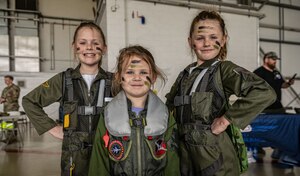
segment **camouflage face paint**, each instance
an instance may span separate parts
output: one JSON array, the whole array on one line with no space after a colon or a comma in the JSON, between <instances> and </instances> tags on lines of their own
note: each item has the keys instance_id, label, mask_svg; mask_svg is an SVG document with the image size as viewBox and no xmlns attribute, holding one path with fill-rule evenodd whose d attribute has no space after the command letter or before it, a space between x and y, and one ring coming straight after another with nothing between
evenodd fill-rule
<instances>
[{"instance_id":1,"label":"camouflage face paint","mask_svg":"<svg viewBox=\"0 0 300 176\"><path fill-rule=\"evenodd\" d=\"M213 29L213 27L209 26L199 26L198 28L199 30L204 29Z\"/></svg>"},{"instance_id":2,"label":"camouflage face paint","mask_svg":"<svg viewBox=\"0 0 300 176\"><path fill-rule=\"evenodd\" d=\"M76 50L79 51L80 49L80 47L77 47Z\"/></svg>"},{"instance_id":3,"label":"camouflage face paint","mask_svg":"<svg viewBox=\"0 0 300 176\"><path fill-rule=\"evenodd\" d=\"M103 51L100 47L96 47L96 50L101 52L102 54L103 52Z\"/></svg>"},{"instance_id":4,"label":"camouflage face paint","mask_svg":"<svg viewBox=\"0 0 300 176\"><path fill-rule=\"evenodd\" d=\"M132 68L136 68L138 66L134 65L131 64L129 67Z\"/></svg>"},{"instance_id":5,"label":"camouflage face paint","mask_svg":"<svg viewBox=\"0 0 300 176\"><path fill-rule=\"evenodd\" d=\"M132 60L131 63L133 64L137 64L141 62L141 60Z\"/></svg>"},{"instance_id":6,"label":"camouflage face paint","mask_svg":"<svg viewBox=\"0 0 300 176\"><path fill-rule=\"evenodd\" d=\"M123 77L120 79L123 81L125 81L125 78Z\"/></svg>"},{"instance_id":7,"label":"camouflage face paint","mask_svg":"<svg viewBox=\"0 0 300 176\"><path fill-rule=\"evenodd\" d=\"M148 83L152 84L152 82L149 76L146 76L146 79L150 82Z\"/></svg>"},{"instance_id":8,"label":"camouflage face paint","mask_svg":"<svg viewBox=\"0 0 300 176\"><path fill-rule=\"evenodd\" d=\"M216 49L217 49L221 48L217 45L214 45L212 46Z\"/></svg>"},{"instance_id":9,"label":"camouflage face paint","mask_svg":"<svg viewBox=\"0 0 300 176\"><path fill-rule=\"evenodd\" d=\"M196 48L196 46L197 45L193 44L193 48Z\"/></svg>"},{"instance_id":10,"label":"camouflage face paint","mask_svg":"<svg viewBox=\"0 0 300 176\"><path fill-rule=\"evenodd\" d=\"M151 85L150 84L148 81L144 81L144 84L148 87L150 88Z\"/></svg>"},{"instance_id":11,"label":"camouflage face paint","mask_svg":"<svg viewBox=\"0 0 300 176\"><path fill-rule=\"evenodd\" d=\"M219 41L216 41L216 43L220 48L221 46L221 45Z\"/></svg>"}]
</instances>

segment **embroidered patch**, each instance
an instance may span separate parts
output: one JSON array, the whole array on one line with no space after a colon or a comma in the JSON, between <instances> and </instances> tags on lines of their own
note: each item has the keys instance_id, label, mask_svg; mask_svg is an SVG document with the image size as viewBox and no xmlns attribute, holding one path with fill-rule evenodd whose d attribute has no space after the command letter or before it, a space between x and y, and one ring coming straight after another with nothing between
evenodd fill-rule
<instances>
[{"instance_id":1,"label":"embroidered patch","mask_svg":"<svg viewBox=\"0 0 300 176\"><path fill-rule=\"evenodd\" d=\"M124 148L122 143L119 141L116 140L112 141L109 145L108 149L110 154L114 159L119 160L123 157L124 152Z\"/></svg>"},{"instance_id":2,"label":"embroidered patch","mask_svg":"<svg viewBox=\"0 0 300 176\"><path fill-rule=\"evenodd\" d=\"M41 85L46 88L49 88L50 87L48 81L45 82Z\"/></svg>"},{"instance_id":3,"label":"embroidered patch","mask_svg":"<svg viewBox=\"0 0 300 176\"><path fill-rule=\"evenodd\" d=\"M156 141L155 144L155 154L158 158L159 157L166 153L167 149L166 150L167 145L166 144L163 140L160 139Z\"/></svg>"}]
</instances>

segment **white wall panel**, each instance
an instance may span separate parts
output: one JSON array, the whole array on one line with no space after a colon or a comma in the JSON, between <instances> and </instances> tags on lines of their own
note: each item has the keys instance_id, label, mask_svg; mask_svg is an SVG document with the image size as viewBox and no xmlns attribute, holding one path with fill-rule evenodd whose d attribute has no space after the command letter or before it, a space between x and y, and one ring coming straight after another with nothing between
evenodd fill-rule
<instances>
[{"instance_id":1,"label":"white wall panel","mask_svg":"<svg viewBox=\"0 0 300 176\"><path fill-rule=\"evenodd\" d=\"M115 3L107 4L107 25L109 48L113 47L114 51L110 52L108 56L109 60L109 68L113 68L115 64L115 58L117 57L119 49L124 47L124 37L126 45L139 44L149 49L152 53L158 65L168 77L167 85L159 92L160 97L164 99L165 92L168 92L172 84L181 70L186 66L193 61L188 43L189 28L192 20L200 10L174 6L133 1L126 1L125 5L122 1L117 1L119 8L116 12L111 12L110 7ZM252 71L257 66L258 52L258 18L252 17L222 13L229 33L229 38L228 59ZM146 23L142 24L140 16L144 16ZM124 27L126 32L126 37L124 34Z\"/></svg>"}]
</instances>

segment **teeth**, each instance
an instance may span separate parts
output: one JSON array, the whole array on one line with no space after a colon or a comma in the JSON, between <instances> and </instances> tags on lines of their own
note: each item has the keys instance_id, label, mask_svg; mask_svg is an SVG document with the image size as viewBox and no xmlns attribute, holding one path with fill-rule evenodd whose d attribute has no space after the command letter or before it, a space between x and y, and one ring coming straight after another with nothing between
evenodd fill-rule
<instances>
[{"instance_id":1,"label":"teeth","mask_svg":"<svg viewBox=\"0 0 300 176\"><path fill-rule=\"evenodd\" d=\"M93 53L85 53L84 56L95 56L95 54Z\"/></svg>"}]
</instances>

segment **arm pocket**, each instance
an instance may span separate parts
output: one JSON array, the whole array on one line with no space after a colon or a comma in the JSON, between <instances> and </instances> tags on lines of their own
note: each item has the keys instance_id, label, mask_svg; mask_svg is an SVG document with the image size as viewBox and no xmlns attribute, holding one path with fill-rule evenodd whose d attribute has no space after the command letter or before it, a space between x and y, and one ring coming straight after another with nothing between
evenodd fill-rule
<instances>
[{"instance_id":1,"label":"arm pocket","mask_svg":"<svg viewBox=\"0 0 300 176\"><path fill-rule=\"evenodd\" d=\"M76 129L78 121L77 116L78 103L74 101L66 101L68 102L64 102L63 108L64 116L63 123L64 121L64 129L72 129L72 130Z\"/></svg>"}]
</instances>

